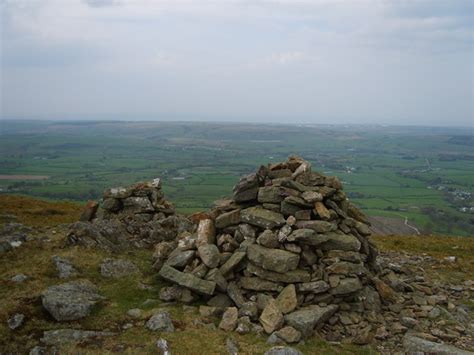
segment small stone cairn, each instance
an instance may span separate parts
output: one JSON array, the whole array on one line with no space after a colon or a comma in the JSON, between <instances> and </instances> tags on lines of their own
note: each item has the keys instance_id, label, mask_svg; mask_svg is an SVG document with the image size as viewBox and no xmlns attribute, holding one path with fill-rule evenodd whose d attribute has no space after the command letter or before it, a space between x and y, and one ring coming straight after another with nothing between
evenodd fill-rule
<instances>
[{"instance_id":1,"label":"small stone cairn","mask_svg":"<svg viewBox=\"0 0 474 355\"><path fill-rule=\"evenodd\" d=\"M260 167L257 172L243 177L234 188L232 199L218 201L210 212L190 216L198 225L197 231L184 231L174 240L162 241L155 246L154 265L160 277L176 285L163 287L160 294L168 301L182 301L181 295L184 291L207 301L208 306L201 306L201 313L224 313L220 328L229 331L263 327L264 331L288 342L296 342L324 326L339 311L354 311L362 317L380 308L379 292L383 292L385 284L376 277L376 248L367 238L370 233L368 220L347 198L339 179L311 171L311 163L292 155L287 161ZM119 203L105 200L108 210ZM143 205L135 199L133 205ZM145 204L151 209L153 204Z\"/></svg>"},{"instance_id":2,"label":"small stone cairn","mask_svg":"<svg viewBox=\"0 0 474 355\"><path fill-rule=\"evenodd\" d=\"M174 205L165 199L161 186L161 179L157 178L151 181L142 182L126 187L111 188L104 191L101 202L90 201L83 212L79 222L72 224L67 239L69 244L79 244L91 247L98 247L110 251L116 251L123 250L131 246L152 248L158 242L165 240L174 240L178 234L184 231L191 231L196 228L188 219L183 216L176 214Z\"/></svg>"}]
</instances>

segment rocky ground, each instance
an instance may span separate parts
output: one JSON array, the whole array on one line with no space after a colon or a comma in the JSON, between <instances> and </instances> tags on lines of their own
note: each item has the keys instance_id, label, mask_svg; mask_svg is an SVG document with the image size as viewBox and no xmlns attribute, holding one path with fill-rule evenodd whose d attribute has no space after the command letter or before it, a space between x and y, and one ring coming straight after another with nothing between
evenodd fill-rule
<instances>
[{"instance_id":1,"label":"rocky ground","mask_svg":"<svg viewBox=\"0 0 474 355\"><path fill-rule=\"evenodd\" d=\"M176 213L173 203L166 201L160 179L105 190L100 202L89 201L79 216L67 221L68 208L31 208L23 198L21 208L6 208L0 235L2 297L4 305L0 314L0 335L5 353L55 354L60 353L105 353L109 352L179 354L224 353L274 354L361 353L444 353L468 354L473 347L472 295L474 283L469 277L474 272L471 238L402 237L372 238L367 217L348 199L338 178L312 171L310 163L292 155L287 161L261 166L255 173L243 176L234 188L232 197L217 201L212 209L186 217Z\"/></svg>"},{"instance_id":2,"label":"rocky ground","mask_svg":"<svg viewBox=\"0 0 474 355\"><path fill-rule=\"evenodd\" d=\"M419 236L399 236L371 237L380 250L378 262L382 270L381 277L395 292L387 291L386 298L396 297L395 301L383 305L380 313L362 317L351 309L342 310L312 336L302 341L291 343L298 335L283 329L271 336L259 328L246 331L226 331L238 317L230 311L223 317L221 310L210 307L203 301L183 298L182 303L169 302L169 297L161 288L170 285L159 279L152 265L153 251L145 249L130 249L111 254L100 249L65 245L70 224L55 225L55 221L48 223L26 225L25 220L3 212L3 225L0 240L0 295L2 302L0 309L0 353L101 353L121 352L126 353L221 354L232 353L263 354L286 339L292 348L305 354L358 353L404 353L421 349L433 353L464 353L474 349L472 316L474 315L473 287L474 263L473 259L474 243L470 238Z\"/></svg>"},{"instance_id":3,"label":"rocky ground","mask_svg":"<svg viewBox=\"0 0 474 355\"><path fill-rule=\"evenodd\" d=\"M55 348L60 353L157 353L159 340L164 339L172 354L194 354L198 353L219 354L232 353L236 347L241 354L261 354L275 346L267 343L268 335L263 332L243 334L227 332L219 328L221 316L202 313L203 303L175 304L160 300L159 292L164 283L158 279L151 265L152 251L136 250L116 255L113 258L127 261L118 268L114 267L120 276L115 279L110 273L110 255L104 252L78 247L66 247L64 242L69 225L29 229L21 228L25 240L18 246L0 256L0 295L2 302L0 313L0 350L2 354L14 353L27 354L33 349L47 349L47 353L53 353ZM402 353L410 349L410 339L405 334L416 334L415 343L422 339L437 343L451 343L460 348L473 350L472 325L468 317L474 316L473 281L474 263L471 256L474 251L474 242L466 238L424 236L420 237L387 236L372 238L381 250L381 262L389 261L386 269L405 277L405 287L432 285L422 289L425 297L418 298L411 296L412 304L399 309L386 310L383 314L385 320L377 325L374 339L367 345L353 345L333 334L338 327L360 328L360 320L350 313L340 315L335 326L321 329L315 337L293 346L304 354ZM86 279L94 284L88 300L91 304L88 316L78 321L65 321L60 323L43 308L42 294L50 286L73 282ZM412 313L426 312L426 317L419 318ZM447 353L456 353L449 347Z\"/></svg>"}]
</instances>

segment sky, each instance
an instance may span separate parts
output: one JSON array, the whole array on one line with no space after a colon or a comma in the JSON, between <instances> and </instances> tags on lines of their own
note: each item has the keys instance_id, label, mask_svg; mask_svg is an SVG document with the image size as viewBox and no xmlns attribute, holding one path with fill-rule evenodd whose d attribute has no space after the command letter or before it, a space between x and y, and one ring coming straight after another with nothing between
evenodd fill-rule
<instances>
[{"instance_id":1,"label":"sky","mask_svg":"<svg viewBox=\"0 0 474 355\"><path fill-rule=\"evenodd\" d=\"M171 0L0 0L0 118L66 119L187 120L344 124L397 124L474 126L474 0Z\"/></svg>"}]
</instances>

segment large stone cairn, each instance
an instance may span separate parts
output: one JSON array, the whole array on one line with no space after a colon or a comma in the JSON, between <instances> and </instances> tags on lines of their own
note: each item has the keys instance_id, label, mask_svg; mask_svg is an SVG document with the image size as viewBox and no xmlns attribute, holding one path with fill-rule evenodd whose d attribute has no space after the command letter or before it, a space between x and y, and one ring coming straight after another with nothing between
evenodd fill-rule
<instances>
[{"instance_id":1,"label":"large stone cairn","mask_svg":"<svg viewBox=\"0 0 474 355\"><path fill-rule=\"evenodd\" d=\"M234 188L232 199L218 201L210 212L193 215L198 224L197 232L181 232L177 239L158 243L154 249L155 267L159 272L160 277L176 285L161 288L160 298L169 301L183 301L182 292L204 298L210 307L201 310L210 313L226 310L219 328L226 330L239 330L260 325L268 335L275 333L281 338L294 339L311 335L315 328L320 328L339 310L362 313L380 308L380 299L376 289L375 264L376 250L367 237L370 233L366 217L347 199L339 179L311 171L310 163L298 157L291 156L286 162L263 166L255 173L243 177Z\"/></svg>"},{"instance_id":2,"label":"large stone cairn","mask_svg":"<svg viewBox=\"0 0 474 355\"><path fill-rule=\"evenodd\" d=\"M158 178L151 181L138 183L127 187L110 188L104 191L101 202L88 202L79 222L73 224L67 239L70 244L79 244L92 247L98 247L111 251L117 251L125 249L130 246L143 247L152 247L158 242L165 240L175 240L178 234L184 231L191 231L195 228L189 220L182 216L176 214L173 204L165 199L161 186L161 180Z\"/></svg>"}]
</instances>

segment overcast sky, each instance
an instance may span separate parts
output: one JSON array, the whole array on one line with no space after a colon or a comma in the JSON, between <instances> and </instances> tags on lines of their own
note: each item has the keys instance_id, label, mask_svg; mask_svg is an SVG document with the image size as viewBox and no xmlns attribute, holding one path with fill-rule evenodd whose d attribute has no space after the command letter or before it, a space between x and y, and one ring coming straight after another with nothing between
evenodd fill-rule
<instances>
[{"instance_id":1,"label":"overcast sky","mask_svg":"<svg viewBox=\"0 0 474 355\"><path fill-rule=\"evenodd\" d=\"M202 120L285 122L412 124L474 126L474 0L201 0L0 0L1 22L1 94L0 110L2 118Z\"/></svg>"}]
</instances>

